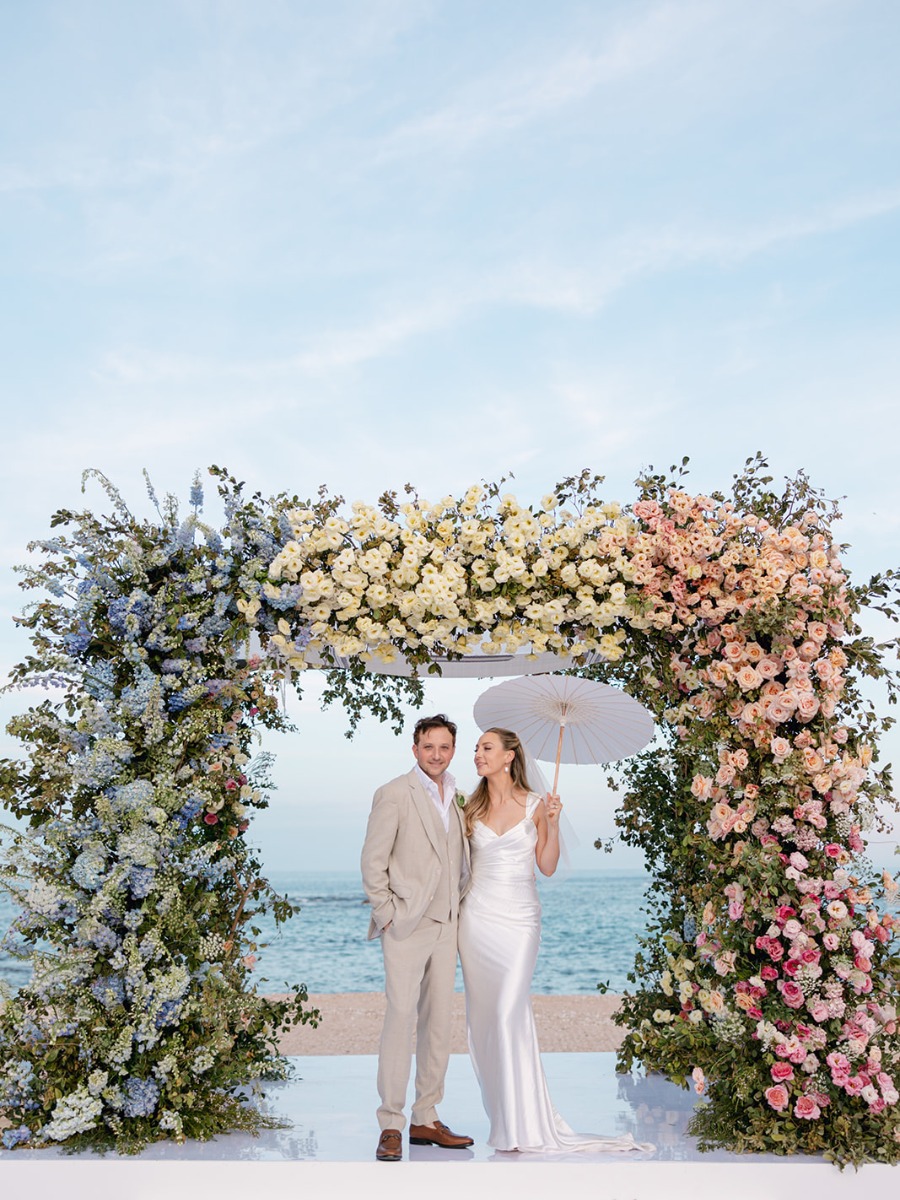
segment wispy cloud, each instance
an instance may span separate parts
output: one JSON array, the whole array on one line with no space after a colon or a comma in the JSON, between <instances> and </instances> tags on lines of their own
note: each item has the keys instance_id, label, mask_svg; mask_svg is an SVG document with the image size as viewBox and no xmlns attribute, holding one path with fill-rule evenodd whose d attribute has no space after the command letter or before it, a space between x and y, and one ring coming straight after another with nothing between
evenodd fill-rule
<instances>
[{"instance_id":1,"label":"wispy cloud","mask_svg":"<svg viewBox=\"0 0 900 1200\"><path fill-rule=\"evenodd\" d=\"M375 158L385 161L424 150L439 152L463 152L492 137L525 127L591 96L598 88L627 79L649 70L690 43L700 24L705 24L711 13L709 4L666 4L656 6L610 32L596 51L579 45L561 48L549 62L546 45L535 50L532 65L502 69L464 86L456 97L426 115L406 121L380 141Z\"/></svg>"},{"instance_id":2,"label":"wispy cloud","mask_svg":"<svg viewBox=\"0 0 900 1200\"><path fill-rule=\"evenodd\" d=\"M727 270L754 257L805 240L839 234L858 225L900 213L900 186L838 199L815 210L715 228L687 223L627 229L601 242L571 263L562 251L556 256L518 257L484 266L476 262L438 278L406 280L404 297L388 304L375 295L370 301L377 314L346 325L323 325L302 335L294 352L262 357L182 353L137 346L108 350L97 363L92 374L98 384L129 389L232 385L235 389L284 387L298 381L332 379L369 363L394 355L423 338L452 329L487 312L519 307L541 311L590 317L611 303L624 288L706 263Z\"/></svg>"}]
</instances>

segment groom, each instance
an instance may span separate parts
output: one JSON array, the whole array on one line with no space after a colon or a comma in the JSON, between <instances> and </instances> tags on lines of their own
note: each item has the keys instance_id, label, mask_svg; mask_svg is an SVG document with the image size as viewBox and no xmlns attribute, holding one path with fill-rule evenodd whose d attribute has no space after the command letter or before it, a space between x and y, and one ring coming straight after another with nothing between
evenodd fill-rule
<instances>
[{"instance_id":1,"label":"groom","mask_svg":"<svg viewBox=\"0 0 900 1200\"><path fill-rule=\"evenodd\" d=\"M436 1105L442 1099L450 1046L451 1009L457 958L457 930L459 903L468 875L468 847L454 779L447 770L455 751L456 725L441 713L416 723L412 750L417 763L410 772L383 785L375 793L361 859L363 885L372 908L368 938L381 937L385 972L386 1011L380 1045L377 1084L381 1102L377 1112L381 1133L375 1157L382 1162L402 1159L403 1112L410 1074L414 1033L416 1038L415 1096L409 1129L409 1142L455 1149L471 1146L474 1139L452 1133L437 1117Z\"/></svg>"}]
</instances>

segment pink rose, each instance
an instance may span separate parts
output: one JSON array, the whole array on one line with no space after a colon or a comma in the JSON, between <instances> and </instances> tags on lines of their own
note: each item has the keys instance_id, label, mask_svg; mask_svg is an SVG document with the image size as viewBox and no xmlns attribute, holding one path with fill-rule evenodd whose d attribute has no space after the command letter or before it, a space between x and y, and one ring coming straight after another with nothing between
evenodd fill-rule
<instances>
[{"instance_id":1,"label":"pink rose","mask_svg":"<svg viewBox=\"0 0 900 1200\"><path fill-rule=\"evenodd\" d=\"M802 1006L805 1000L803 992L800 986L792 980L786 980L781 985L782 995L785 1003L792 1008L798 1008Z\"/></svg>"},{"instance_id":2,"label":"pink rose","mask_svg":"<svg viewBox=\"0 0 900 1200\"><path fill-rule=\"evenodd\" d=\"M765 1093L766 1099L769 1105L777 1112L783 1111L789 1105L789 1094L786 1088L780 1084L776 1084L767 1089Z\"/></svg>"},{"instance_id":3,"label":"pink rose","mask_svg":"<svg viewBox=\"0 0 900 1200\"><path fill-rule=\"evenodd\" d=\"M794 1107L794 1113L797 1118L811 1120L816 1119L821 1116L821 1111L815 1100L810 1096L800 1096Z\"/></svg>"},{"instance_id":4,"label":"pink rose","mask_svg":"<svg viewBox=\"0 0 900 1200\"><path fill-rule=\"evenodd\" d=\"M838 949L840 943L837 934L832 932L828 932L823 935L822 941L826 949L832 952Z\"/></svg>"},{"instance_id":5,"label":"pink rose","mask_svg":"<svg viewBox=\"0 0 900 1200\"><path fill-rule=\"evenodd\" d=\"M787 1061L779 1061L771 1066L771 1078L777 1083L792 1080L794 1076L794 1069Z\"/></svg>"}]
</instances>

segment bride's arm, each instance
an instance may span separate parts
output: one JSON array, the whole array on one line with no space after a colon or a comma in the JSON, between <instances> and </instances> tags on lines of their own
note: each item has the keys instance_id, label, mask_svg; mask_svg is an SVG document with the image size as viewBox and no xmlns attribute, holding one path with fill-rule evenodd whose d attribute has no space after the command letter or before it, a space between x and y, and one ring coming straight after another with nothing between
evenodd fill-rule
<instances>
[{"instance_id":1,"label":"bride's arm","mask_svg":"<svg viewBox=\"0 0 900 1200\"><path fill-rule=\"evenodd\" d=\"M558 795L548 794L546 798L538 803L533 816L538 836L535 852L536 861L541 873L548 877L555 872L560 858L559 821L561 806Z\"/></svg>"}]
</instances>

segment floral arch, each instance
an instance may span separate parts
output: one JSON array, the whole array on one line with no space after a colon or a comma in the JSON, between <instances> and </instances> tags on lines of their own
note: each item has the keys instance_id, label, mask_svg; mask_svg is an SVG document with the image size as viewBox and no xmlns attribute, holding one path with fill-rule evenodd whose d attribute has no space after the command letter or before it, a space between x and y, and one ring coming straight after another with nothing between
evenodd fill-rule
<instances>
[{"instance_id":1,"label":"floral arch","mask_svg":"<svg viewBox=\"0 0 900 1200\"><path fill-rule=\"evenodd\" d=\"M291 906L271 891L247 835L253 810L266 804L270 762L252 751L257 729L285 727L278 688L311 665L328 671L327 700L341 702L353 727L365 711L400 724L399 698L421 698L420 674L467 654L554 653L569 669L619 684L653 711L660 743L619 770L621 837L644 851L653 879L650 926L620 1018L629 1030L619 1065L643 1064L706 1093L693 1124L704 1145L758 1151L822 1153L840 1163L900 1159L897 918L894 880L869 878L862 837L891 784L876 762L881 720L858 686L863 675L896 681L857 618L866 605L898 613L892 572L852 587L831 534L836 511L801 475L777 495L758 455L736 479L731 495L692 496L681 474L645 476L630 506L600 500L600 478L583 471L528 507L492 484L429 505L410 490L348 507L323 489L315 499L248 497L228 473L211 467L226 513L221 531L204 524L199 481L186 518L167 496L150 520L138 520L103 476L111 514L57 512L58 534L34 544L44 561L24 569L23 585L42 593L19 620L30 632L34 652L13 671L11 687L47 688L49 696L9 723L25 753L0 765L0 795L27 831L11 831L2 879L22 908L5 945L32 958L32 983L0 1000L0 1103L6 1147L52 1142L133 1150L158 1137L200 1137L265 1122L235 1089L286 1069L276 1050L279 1028L315 1018L301 985L281 1001L259 996L250 976L255 916L267 907L286 920ZM261 654L247 655L250 634L259 638Z\"/></svg>"}]
</instances>

